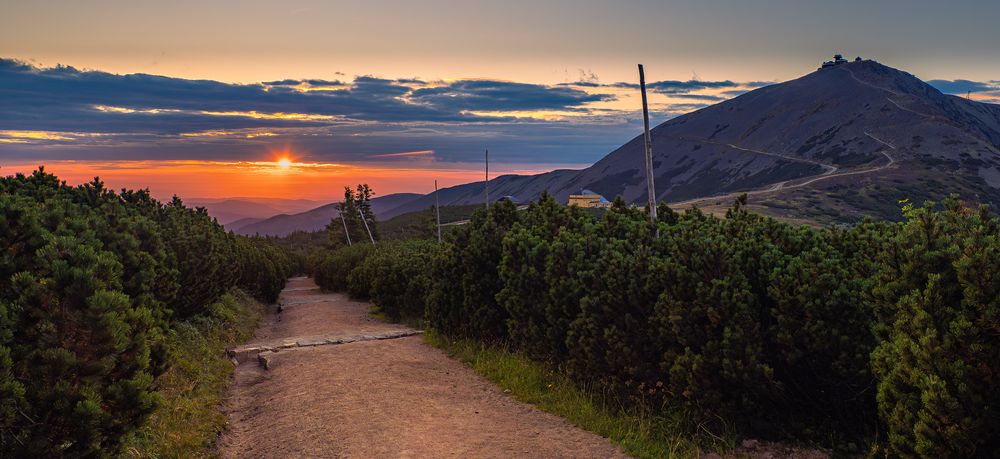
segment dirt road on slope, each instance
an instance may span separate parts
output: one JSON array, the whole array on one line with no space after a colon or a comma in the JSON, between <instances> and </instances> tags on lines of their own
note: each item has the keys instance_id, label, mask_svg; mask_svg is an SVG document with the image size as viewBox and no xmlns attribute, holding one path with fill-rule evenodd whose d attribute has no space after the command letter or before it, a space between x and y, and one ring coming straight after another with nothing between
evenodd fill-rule
<instances>
[{"instance_id":1,"label":"dirt road on slope","mask_svg":"<svg viewBox=\"0 0 1000 459\"><path fill-rule=\"evenodd\" d=\"M321 293L310 278L292 279L282 295L283 312L269 317L258 331L253 344L243 351L272 347L278 351L267 353L267 370L244 352L224 408L230 424L219 441L220 453L227 458L415 457L624 457L623 453L606 439L574 427L562 419L515 400L459 362L423 343L420 336L393 337L410 331L406 327L378 322L368 315L369 304L348 299L344 295ZM342 337L352 337L360 339L342 344Z\"/></svg>"},{"instance_id":2,"label":"dirt road on slope","mask_svg":"<svg viewBox=\"0 0 1000 459\"><path fill-rule=\"evenodd\" d=\"M820 163L813 163L824 167L824 173L811 177L782 181L754 190L732 192L727 194L702 197L674 203L670 203L670 207L676 210L683 209L711 201L730 201L744 194L751 196L769 194L779 191L793 189L807 186L819 181L848 176L875 173L893 167L897 160L884 150L879 152L886 158L886 162L876 166L840 171L837 167ZM865 135L892 150L897 150L894 145L877 137L865 131ZM773 154L739 147L732 144L726 146L744 151L782 157L783 155Z\"/></svg>"}]
</instances>

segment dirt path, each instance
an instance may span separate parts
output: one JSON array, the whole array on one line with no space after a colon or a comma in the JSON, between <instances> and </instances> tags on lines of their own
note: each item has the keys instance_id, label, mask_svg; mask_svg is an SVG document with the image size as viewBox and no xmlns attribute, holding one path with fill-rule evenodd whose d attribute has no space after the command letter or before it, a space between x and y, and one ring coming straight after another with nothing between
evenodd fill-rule
<instances>
[{"instance_id":1,"label":"dirt path","mask_svg":"<svg viewBox=\"0 0 1000 459\"><path fill-rule=\"evenodd\" d=\"M497 387L437 349L424 345L420 336L352 342L343 344L316 343L329 336L378 336L389 332L406 333L406 327L378 322L369 316L367 303L352 301L343 295L321 293L310 278L294 278L282 294L283 312L269 317L257 332L254 344L307 343L309 347L290 347L268 355L267 371L253 359L246 359L236 368L235 381L224 408L229 419L229 427L219 441L221 455L228 458L363 457L625 457L621 451L605 439L575 427L559 418L512 399Z\"/></svg>"}]
</instances>

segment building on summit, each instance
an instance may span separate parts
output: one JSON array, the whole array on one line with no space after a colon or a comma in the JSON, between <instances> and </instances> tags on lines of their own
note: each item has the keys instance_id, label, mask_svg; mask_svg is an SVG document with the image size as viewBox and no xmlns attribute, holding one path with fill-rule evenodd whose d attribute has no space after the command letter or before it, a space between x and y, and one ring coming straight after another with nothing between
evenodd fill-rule
<instances>
[{"instance_id":1,"label":"building on summit","mask_svg":"<svg viewBox=\"0 0 1000 459\"><path fill-rule=\"evenodd\" d=\"M843 64L850 62L840 54L835 54L833 61L827 61L823 62L820 68L821 70L824 69L837 66ZM859 56L855 61L860 61L861 59Z\"/></svg>"}]
</instances>

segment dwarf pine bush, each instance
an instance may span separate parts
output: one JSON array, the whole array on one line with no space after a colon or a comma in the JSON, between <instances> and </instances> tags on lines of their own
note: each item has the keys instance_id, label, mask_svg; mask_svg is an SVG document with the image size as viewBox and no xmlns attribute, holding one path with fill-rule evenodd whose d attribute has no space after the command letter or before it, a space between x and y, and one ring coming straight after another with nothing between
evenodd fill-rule
<instances>
[{"instance_id":1,"label":"dwarf pine bush","mask_svg":"<svg viewBox=\"0 0 1000 459\"><path fill-rule=\"evenodd\" d=\"M468 224L453 229L444 245L387 246L354 261L346 251L334 252L316 277L343 271L349 259L354 288L372 296L385 311L423 312L425 324L443 336L491 344L501 341L522 354L563 369L581 386L594 387L625 404L656 410L682 410L704 429L737 427L745 433L764 437L809 439L857 453L865 442L887 437L886 454L907 457L983 457L1000 455L995 433L1000 427L1000 224L995 216L947 201L942 209L904 207L904 223L863 222L848 228L821 228L788 224L747 212L742 198L722 219L692 209L679 214L661 204L659 225L654 229L644 211L618 200L599 218L544 196L521 212L507 202L476 213ZM421 278L418 289L410 290L412 278Z\"/></svg>"},{"instance_id":2,"label":"dwarf pine bush","mask_svg":"<svg viewBox=\"0 0 1000 459\"><path fill-rule=\"evenodd\" d=\"M230 235L201 209L188 209L176 198L167 206L151 198L147 190L112 192L98 180L73 188L40 169L29 176L22 175L0 178L0 261L0 456L31 457L114 455L124 436L140 427L159 400L153 380L170 365L163 338L173 324L207 313L206 308L232 287L241 287L267 300L273 300L287 278L287 258L266 240Z\"/></svg>"}]
</instances>

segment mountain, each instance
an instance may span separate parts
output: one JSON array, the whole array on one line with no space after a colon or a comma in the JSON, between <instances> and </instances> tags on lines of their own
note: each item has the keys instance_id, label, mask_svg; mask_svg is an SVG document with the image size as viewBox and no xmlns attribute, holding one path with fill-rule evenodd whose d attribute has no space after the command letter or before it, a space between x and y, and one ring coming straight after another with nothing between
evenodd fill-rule
<instances>
[{"instance_id":1,"label":"mountain","mask_svg":"<svg viewBox=\"0 0 1000 459\"><path fill-rule=\"evenodd\" d=\"M227 228L234 229L240 228L249 225L265 220L267 218L247 217L224 224Z\"/></svg>"},{"instance_id":2,"label":"mountain","mask_svg":"<svg viewBox=\"0 0 1000 459\"><path fill-rule=\"evenodd\" d=\"M245 223L239 224L232 224L226 227L240 234L251 235L255 234L277 236L283 236L298 230L307 231L317 231L323 229L330 222L331 218L338 216L337 203L330 203L307 211L293 214L282 214L259 220L249 220ZM413 193L399 193L373 198L371 202L376 218L380 220L387 220L404 212L397 212L396 209L423 195Z\"/></svg>"},{"instance_id":3,"label":"mountain","mask_svg":"<svg viewBox=\"0 0 1000 459\"><path fill-rule=\"evenodd\" d=\"M206 208L211 216L217 219L220 224L227 225L233 224L237 221L248 219L262 219L283 213L296 213L315 208L321 202L303 199L257 198L189 198L184 200L189 206Z\"/></svg>"},{"instance_id":4,"label":"mountain","mask_svg":"<svg viewBox=\"0 0 1000 459\"><path fill-rule=\"evenodd\" d=\"M681 207L729 205L738 194L748 192L751 206L773 215L824 222L851 222L866 214L899 219L899 200L906 199L919 203L927 199L938 200L954 192L969 200L1000 206L1000 106L975 102L943 93L908 73L868 60L835 65L787 82L767 86L668 121L651 130L654 153L653 164L657 198ZM490 180L490 196L514 195L522 200L535 199L545 190L564 203L570 194L589 188L609 198L619 195L633 204L647 201L642 136L638 136L584 170L560 170L533 176L506 175ZM482 203L483 181L440 190L441 205ZM434 203L431 194L402 205L397 211L417 211Z\"/></svg>"}]
</instances>

